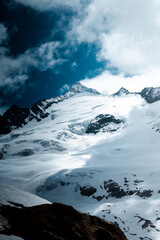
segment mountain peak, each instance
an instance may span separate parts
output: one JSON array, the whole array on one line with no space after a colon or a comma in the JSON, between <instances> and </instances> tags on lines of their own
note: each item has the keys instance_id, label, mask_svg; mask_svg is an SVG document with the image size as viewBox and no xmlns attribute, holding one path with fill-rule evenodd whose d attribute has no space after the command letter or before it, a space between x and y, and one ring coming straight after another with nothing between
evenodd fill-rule
<instances>
[{"instance_id":1,"label":"mountain peak","mask_svg":"<svg viewBox=\"0 0 160 240\"><path fill-rule=\"evenodd\" d=\"M87 87L83 85L79 82L78 82L74 84L70 87L69 92L76 93L84 93L85 92L93 94L99 95L100 93L94 89L90 88Z\"/></svg>"},{"instance_id":2,"label":"mountain peak","mask_svg":"<svg viewBox=\"0 0 160 240\"><path fill-rule=\"evenodd\" d=\"M126 88L122 87L117 91L117 92L113 94L113 96L117 96L128 95L130 93Z\"/></svg>"}]
</instances>

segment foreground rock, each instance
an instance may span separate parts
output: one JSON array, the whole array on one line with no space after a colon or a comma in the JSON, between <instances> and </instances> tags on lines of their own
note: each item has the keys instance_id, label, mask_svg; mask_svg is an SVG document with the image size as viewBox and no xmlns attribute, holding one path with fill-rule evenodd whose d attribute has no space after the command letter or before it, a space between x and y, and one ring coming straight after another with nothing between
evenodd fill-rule
<instances>
[{"instance_id":1,"label":"foreground rock","mask_svg":"<svg viewBox=\"0 0 160 240\"><path fill-rule=\"evenodd\" d=\"M73 207L57 203L52 204L46 204L38 206L30 207L24 207L21 205L17 207L7 206L1 206L0 211L1 219L4 219L4 226L1 221L1 226L0 233L7 235L15 235L27 240L37 239L56 240L101 240L127 240L125 236L121 230L115 225L111 223L105 221L97 217L81 213L75 210Z\"/></svg>"}]
</instances>

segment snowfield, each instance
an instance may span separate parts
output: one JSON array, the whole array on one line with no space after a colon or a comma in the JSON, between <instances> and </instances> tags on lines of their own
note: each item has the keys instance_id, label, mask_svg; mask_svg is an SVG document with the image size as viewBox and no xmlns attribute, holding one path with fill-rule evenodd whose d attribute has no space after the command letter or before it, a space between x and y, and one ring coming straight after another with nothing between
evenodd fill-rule
<instances>
[{"instance_id":1,"label":"snowfield","mask_svg":"<svg viewBox=\"0 0 160 240\"><path fill-rule=\"evenodd\" d=\"M50 115L38 122L34 119L22 128L13 131L9 134L0 136L0 147L3 157L0 161L0 181L14 186L44 198L52 202L60 202L68 204L83 212L88 212L91 214L99 216L109 221L117 223L124 232L129 240L160 240L160 121L160 101L149 104L138 94L126 94L111 96L106 96L93 92L79 91L76 94L60 102L53 104L46 110ZM98 131L96 134L92 133L86 133L87 127L92 123L92 129ZM106 119L109 114L116 119L120 120L118 122Z\"/></svg>"}]
</instances>

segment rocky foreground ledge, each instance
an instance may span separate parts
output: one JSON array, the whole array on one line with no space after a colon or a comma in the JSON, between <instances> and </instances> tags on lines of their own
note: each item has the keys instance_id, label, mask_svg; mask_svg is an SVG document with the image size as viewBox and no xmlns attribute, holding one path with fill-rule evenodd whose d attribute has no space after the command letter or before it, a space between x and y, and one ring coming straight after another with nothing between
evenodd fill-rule
<instances>
[{"instance_id":1,"label":"rocky foreground ledge","mask_svg":"<svg viewBox=\"0 0 160 240\"><path fill-rule=\"evenodd\" d=\"M73 207L62 204L56 203L51 204L45 204L37 206L29 207L25 207L19 204L14 204L14 206L4 205L0 207L0 217L1 219L0 234L19 236L23 239L28 240L42 239L49 240L127 240L124 234L117 225L108 222L97 217L88 215L77 211Z\"/></svg>"}]
</instances>

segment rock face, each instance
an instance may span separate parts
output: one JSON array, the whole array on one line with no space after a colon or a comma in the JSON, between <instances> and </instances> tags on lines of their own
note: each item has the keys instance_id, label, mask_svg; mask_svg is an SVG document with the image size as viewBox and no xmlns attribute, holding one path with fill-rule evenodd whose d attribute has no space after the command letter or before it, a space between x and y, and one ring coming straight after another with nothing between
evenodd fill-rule
<instances>
[{"instance_id":1,"label":"rock face","mask_svg":"<svg viewBox=\"0 0 160 240\"><path fill-rule=\"evenodd\" d=\"M123 88L120 88L117 92L112 95L114 96L121 96L130 94L130 92L126 89L122 87Z\"/></svg>"},{"instance_id":2,"label":"rock face","mask_svg":"<svg viewBox=\"0 0 160 240\"><path fill-rule=\"evenodd\" d=\"M95 134L99 132L100 131L106 132L105 131L111 132L116 131L119 127L117 126L123 122L123 121L119 119L116 119L113 115L107 114L101 114L96 117L96 118L91 121L86 130L87 135L88 134L93 133ZM115 126L116 124L116 128Z\"/></svg>"},{"instance_id":3,"label":"rock face","mask_svg":"<svg viewBox=\"0 0 160 240\"><path fill-rule=\"evenodd\" d=\"M160 100L160 87L155 88L151 87L147 88L145 88L141 91L140 95L149 103L152 103Z\"/></svg>"},{"instance_id":4,"label":"rock face","mask_svg":"<svg viewBox=\"0 0 160 240\"><path fill-rule=\"evenodd\" d=\"M10 132L11 132L11 128L15 126L17 127L21 127L25 122L25 119L29 116L30 110L27 108L21 108L16 105L13 105L12 107L8 109L0 119L0 134L6 134Z\"/></svg>"},{"instance_id":5,"label":"rock face","mask_svg":"<svg viewBox=\"0 0 160 240\"><path fill-rule=\"evenodd\" d=\"M119 229L117 225L110 223L99 218L78 212L73 207L57 203L52 204L46 204L38 206L30 207L23 207L22 205L15 207L8 206L4 206L0 207L1 219L5 219L4 224L0 231L1 234L9 235L13 235L21 237L26 240L44 239L49 240L106 240L127 240L123 232Z\"/></svg>"}]
</instances>

